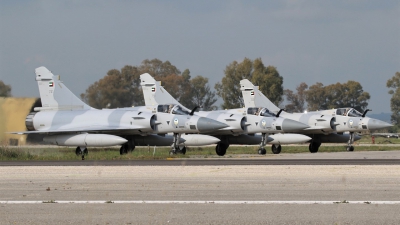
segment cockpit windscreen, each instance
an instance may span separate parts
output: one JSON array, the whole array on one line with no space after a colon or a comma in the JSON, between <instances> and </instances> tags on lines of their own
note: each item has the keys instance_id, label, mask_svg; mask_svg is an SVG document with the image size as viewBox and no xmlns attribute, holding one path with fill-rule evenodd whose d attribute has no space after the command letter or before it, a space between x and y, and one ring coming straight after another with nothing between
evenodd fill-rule
<instances>
[{"instance_id":1,"label":"cockpit windscreen","mask_svg":"<svg viewBox=\"0 0 400 225\"><path fill-rule=\"evenodd\" d=\"M268 109L261 107L249 107L247 110L247 115L254 115L266 117L275 117L276 115L268 110Z\"/></svg>"},{"instance_id":2,"label":"cockpit windscreen","mask_svg":"<svg viewBox=\"0 0 400 225\"><path fill-rule=\"evenodd\" d=\"M362 114L353 108L338 108L336 111L336 115L339 115L353 117L362 117Z\"/></svg>"},{"instance_id":3,"label":"cockpit windscreen","mask_svg":"<svg viewBox=\"0 0 400 225\"><path fill-rule=\"evenodd\" d=\"M166 104L164 105L158 105L157 111L160 112L166 113L170 113L180 115L188 115L191 113L189 112L181 107L181 106L174 104Z\"/></svg>"}]
</instances>

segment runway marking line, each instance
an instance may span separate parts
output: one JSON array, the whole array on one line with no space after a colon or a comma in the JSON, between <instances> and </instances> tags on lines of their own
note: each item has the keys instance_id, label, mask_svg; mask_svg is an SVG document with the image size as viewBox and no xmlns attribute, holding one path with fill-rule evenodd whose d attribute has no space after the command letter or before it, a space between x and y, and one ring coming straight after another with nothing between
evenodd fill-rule
<instances>
[{"instance_id":1,"label":"runway marking line","mask_svg":"<svg viewBox=\"0 0 400 225\"><path fill-rule=\"evenodd\" d=\"M281 204L303 205L318 204L328 205L331 204L362 204L385 205L395 205L400 204L400 201L345 201L347 200L341 201L148 201L144 200L128 201L113 201L109 200L91 201L66 201L50 200L45 201L0 201L0 204L49 204L53 203L66 204L108 204L112 203L121 204L239 204L247 204L252 205L256 204L260 205Z\"/></svg>"}]
</instances>

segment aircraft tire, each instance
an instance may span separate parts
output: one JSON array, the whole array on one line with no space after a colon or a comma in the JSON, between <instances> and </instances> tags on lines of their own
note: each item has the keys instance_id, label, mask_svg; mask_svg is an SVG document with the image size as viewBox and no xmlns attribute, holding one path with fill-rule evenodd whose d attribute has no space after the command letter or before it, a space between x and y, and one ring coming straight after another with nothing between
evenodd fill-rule
<instances>
[{"instance_id":1,"label":"aircraft tire","mask_svg":"<svg viewBox=\"0 0 400 225\"><path fill-rule=\"evenodd\" d=\"M321 144L322 143L315 142L311 142L309 145L309 151L312 153L317 153Z\"/></svg>"},{"instance_id":2,"label":"aircraft tire","mask_svg":"<svg viewBox=\"0 0 400 225\"><path fill-rule=\"evenodd\" d=\"M354 151L354 146L348 146L347 145L346 150L350 152Z\"/></svg>"},{"instance_id":3,"label":"aircraft tire","mask_svg":"<svg viewBox=\"0 0 400 225\"><path fill-rule=\"evenodd\" d=\"M186 153L186 148L185 145L182 149L181 148L179 152L183 154L184 156Z\"/></svg>"},{"instance_id":4,"label":"aircraft tire","mask_svg":"<svg viewBox=\"0 0 400 225\"><path fill-rule=\"evenodd\" d=\"M129 141L123 145L126 145L126 150L127 152L125 153L132 152L135 148L135 146L133 141Z\"/></svg>"},{"instance_id":5,"label":"aircraft tire","mask_svg":"<svg viewBox=\"0 0 400 225\"><path fill-rule=\"evenodd\" d=\"M259 148L258 153L260 155L265 155L266 153L266 149L264 148Z\"/></svg>"},{"instance_id":6,"label":"aircraft tire","mask_svg":"<svg viewBox=\"0 0 400 225\"><path fill-rule=\"evenodd\" d=\"M216 154L219 156L224 156L226 153L226 151L229 146L230 145L227 145L223 143L218 143L216 146Z\"/></svg>"},{"instance_id":7,"label":"aircraft tire","mask_svg":"<svg viewBox=\"0 0 400 225\"><path fill-rule=\"evenodd\" d=\"M80 156L81 154L81 150L79 146L77 147L75 152L77 156Z\"/></svg>"},{"instance_id":8,"label":"aircraft tire","mask_svg":"<svg viewBox=\"0 0 400 225\"><path fill-rule=\"evenodd\" d=\"M277 147L274 145L272 145L271 149L274 155L275 154L280 154L281 150L281 145L277 145L279 146Z\"/></svg>"},{"instance_id":9,"label":"aircraft tire","mask_svg":"<svg viewBox=\"0 0 400 225\"><path fill-rule=\"evenodd\" d=\"M120 155L122 155L126 154L126 149L124 145L122 145L120 149Z\"/></svg>"}]
</instances>

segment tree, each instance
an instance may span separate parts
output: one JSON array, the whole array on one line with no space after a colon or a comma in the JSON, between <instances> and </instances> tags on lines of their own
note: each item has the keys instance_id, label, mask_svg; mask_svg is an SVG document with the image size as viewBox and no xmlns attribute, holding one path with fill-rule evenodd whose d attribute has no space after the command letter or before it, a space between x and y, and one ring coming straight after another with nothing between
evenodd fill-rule
<instances>
[{"instance_id":1,"label":"tree","mask_svg":"<svg viewBox=\"0 0 400 225\"><path fill-rule=\"evenodd\" d=\"M275 67L271 66L265 67L260 58L258 58L253 62L254 68L254 72L253 72L251 80L254 85L259 86L259 90L266 96L268 97L271 102L278 106L282 102L283 98L283 77L279 73Z\"/></svg>"},{"instance_id":2,"label":"tree","mask_svg":"<svg viewBox=\"0 0 400 225\"><path fill-rule=\"evenodd\" d=\"M144 73L148 73L155 77L159 78L169 76L167 75L175 74L180 75L181 73L177 68L168 61L163 62L160 60L155 58L151 60L147 59L143 61L139 67L140 74Z\"/></svg>"},{"instance_id":3,"label":"tree","mask_svg":"<svg viewBox=\"0 0 400 225\"><path fill-rule=\"evenodd\" d=\"M295 93L292 91L288 89L284 90L284 94L286 97L287 101L291 102L285 106L286 111L291 112L302 112L305 110L306 96L306 91L308 87L309 86L305 83L303 82L296 88L297 92L298 93Z\"/></svg>"},{"instance_id":4,"label":"tree","mask_svg":"<svg viewBox=\"0 0 400 225\"><path fill-rule=\"evenodd\" d=\"M109 70L106 76L93 84L89 86L85 93L80 96L90 105L95 108L108 108L129 107L135 104L139 104L143 103L143 98L144 97L140 98L140 93L137 87L140 85L139 74L136 67L129 66L125 66L120 71L116 69Z\"/></svg>"},{"instance_id":5,"label":"tree","mask_svg":"<svg viewBox=\"0 0 400 225\"><path fill-rule=\"evenodd\" d=\"M142 91L140 83L140 75L144 73L148 73L161 83L168 92L185 106L192 109L197 103L193 99L194 93L191 81L190 71L187 69L182 73L173 65L168 61L163 62L158 59L153 59L151 60L145 59L140 66L134 66L126 65L121 70L113 69L107 72L107 75L98 81L88 87L85 93L81 94L81 98L94 108L106 108L129 107L135 105L142 105L144 104ZM213 92L208 93L212 94Z\"/></svg>"},{"instance_id":6,"label":"tree","mask_svg":"<svg viewBox=\"0 0 400 225\"><path fill-rule=\"evenodd\" d=\"M0 80L0 97L10 97L11 95L11 87L10 85L6 85L3 81Z\"/></svg>"},{"instance_id":7,"label":"tree","mask_svg":"<svg viewBox=\"0 0 400 225\"><path fill-rule=\"evenodd\" d=\"M388 93L392 96L390 100L390 105L392 113L391 118L392 123L395 123L396 125L400 124L400 72L396 72L394 76L390 79L387 82L387 87L390 89Z\"/></svg>"},{"instance_id":8,"label":"tree","mask_svg":"<svg viewBox=\"0 0 400 225\"><path fill-rule=\"evenodd\" d=\"M238 108L243 106L244 104L242 96L240 89L240 80L247 79L251 80L252 70L252 61L246 57L243 62L239 63L235 61L228 65L224 71L225 75L222 79L221 83L215 83L215 87L218 96L222 97L223 101L222 108L226 109L233 108Z\"/></svg>"},{"instance_id":9,"label":"tree","mask_svg":"<svg viewBox=\"0 0 400 225\"><path fill-rule=\"evenodd\" d=\"M319 82L317 82L317 83L309 87L305 94L306 98L306 101L308 105L308 110L313 111L321 109L326 109L327 107L327 101L326 90L323 84Z\"/></svg>"},{"instance_id":10,"label":"tree","mask_svg":"<svg viewBox=\"0 0 400 225\"><path fill-rule=\"evenodd\" d=\"M368 103L369 98L370 100L370 95L368 92L364 92L362 87L360 83L355 81L349 81L342 85L344 90L344 92L342 98L341 105L336 106L339 107L350 107L354 108L359 111L364 111L367 109Z\"/></svg>"},{"instance_id":11,"label":"tree","mask_svg":"<svg viewBox=\"0 0 400 225\"><path fill-rule=\"evenodd\" d=\"M225 75L222 79L221 84L219 81L215 86L217 93L224 101L222 107L226 109L229 108L236 108L244 106L243 100L240 89L240 80L247 79L251 81L254 85L258 85L260 90L273 102L278 105L282 101L283 89L282 85L283 83L283 78L279 74L275 67L271 66L265 67L260 57L253 61L247 58L246 58L240 63L235 61L228 65L224 71Z\"/></svg>"},{"instance_id":12,"label":"tree","mask_svg":"<svg viewBox=\"0 0 400 225\"><path fill-rule=\"evenodd\" d=\"M215 94L214 92L210 90L210 88L208 84L208 78L205 78L201 76L196 76L196 77L190 80L193 92L193 101L195 105L200 107L204 110L212 110L216 109L216 107L212 105L218 100L215 98Z\"/></svg>"},{"instance_id":13,"label":"tree","mask_svg":"<svg viewBox=\"0 0 400 225\"><path fill-rule=\"evenodd\" d=\"M338 82L338 83L325 86L321 83L317 83L311 86L306 92L306 102L307 100L309 110L314 110L335 108L350 107L354 108L359 111L363 111L367 108L370 97L369 92L364 92L360 83L355 81L350 80L346 83L342 84Z\"/></svg>"},{"instance_id":14,"label":"tree","mask_svg":"<svg viewBox=\"0 0 400 225\"><path fill-rule=\"evenodd\" d=\"M181 104L191 109L195 107L196 104L193 101L193 95L194 95L193 91L194 91L190 81L191 78L189 69L186 69L182 74L178 80L179 82L172 83L171 87L172 86L178 86L179 92L179 97L178 95L176 99L178 99Z\"/></svg>"},{"instance_id":15,"label":"tree","mask_svg":"<svg viewBox=\"0 0 400 225\"><path fill-rule=\"evenodd\" d=\"M144 105L144 99L140 84L140 75L144 73L149 73L157 80L166 80L169 75L180 74L180 71L168 61L163 62L158 59L153 59L151 60L145 59L139 67L128 65L124 66L120 71L116 69L109 70L106 76L88 87L85 93L80 97L93 107L98 108L102 108L106 107L109 108L128 107L136 105Z\"/></svg>"}]
</instances>

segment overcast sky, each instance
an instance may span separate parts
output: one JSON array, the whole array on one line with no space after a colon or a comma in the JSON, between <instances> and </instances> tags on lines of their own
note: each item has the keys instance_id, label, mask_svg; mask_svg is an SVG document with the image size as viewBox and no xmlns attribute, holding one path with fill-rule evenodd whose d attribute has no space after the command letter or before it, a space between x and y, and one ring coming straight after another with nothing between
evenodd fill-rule
<instances>
[{"instance_id":1,"label":"overcast sky","mask_svg":"<svg viewBox=\"0 0 400 225\"><path fill-rule=\"evenodd\" d=\"M303 81L310 85L320 82L327 85L338 82L344 83L351 79L360 82L364 89L371 94L368 108L373 109L373 113L390 112L390 96L386 87L386 81L395 75L395 71L400 71L400 4L398 0L377 1L347 0L340 1L298 0L277 1L219 0L187 1L181 0L155 1L77 1L26 1L2 0L0 6L0 80L12 86L12 95L19 97L39 97L34 72L35 67L45 66L55 74L59 74L66 85L77 95L84 92L89 85L100 79L111 69L120 69L125 65L139 65L145 59L157 58L163 61L169 61L182 71L188 68L192 76L201 75L209 78L211 87L223 78L225 67L234 60L241 61L246 57L253 59L261 57L265 65L274 65L284 79L284 87L293 90Z\"/></svg>"}]
</instances>

